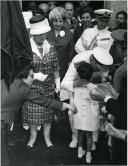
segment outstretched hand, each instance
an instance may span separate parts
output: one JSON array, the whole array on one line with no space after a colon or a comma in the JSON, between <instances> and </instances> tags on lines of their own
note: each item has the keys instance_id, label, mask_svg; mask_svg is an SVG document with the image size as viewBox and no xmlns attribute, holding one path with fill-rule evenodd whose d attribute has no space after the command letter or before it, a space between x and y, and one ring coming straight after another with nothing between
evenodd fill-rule
<instances>
[{"instance_id":1,"label":"outstretched hand","mask_svg":"<svg viewBox=\"0 0 128 166\"><path fill-rule=\"evenodd\" d=\"M77 113L77 111L76 107L73 106L69 104L63 102L63 104L62 111L67 109L73 112L73 114Z\"/></svg>"},{"instance_id":2,"label":"outstretched hand","mask_svg":"<svg viewBox=\"0 0 128 166\"><path fill-rule=\"evenodd\" d=\"M104 100L106 96L106 92L104 90L97 88L96 87L94 91L93 89L90 93L90 96L92 100L101 101L103 101Z\"/></svg>"},{"instance_id":3,"label":"outstretched hand","mask_svg":"<svg viewBox=\"0 0 128 166\"><path fill-rule=\"evenodd\" d=\"M126 133L124 131L122 132L121 130L117 129L113 126L111 125L113 124L107 123L106 127L106 131L108 134L109 135L113 137L115 137L119 139L123 139L124 141Z\"/></svg>"}]
</instances>

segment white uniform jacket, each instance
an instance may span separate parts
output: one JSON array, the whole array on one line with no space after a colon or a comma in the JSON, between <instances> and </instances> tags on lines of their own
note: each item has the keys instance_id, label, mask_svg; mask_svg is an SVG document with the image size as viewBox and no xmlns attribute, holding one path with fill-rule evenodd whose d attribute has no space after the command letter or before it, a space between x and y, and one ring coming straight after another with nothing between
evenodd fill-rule
<instances>
[{"instance_id":1,"label":"white uniform jacket","mask_svg":"<svg viewBox=\"0 0 128 166\"><path fill-rule=\"evenodd\" d=\"M80 38L78 40L75 46L75 49L77 53L83 52L83 51L92 49L95 48L90 46L92 45L99 46L108 50L108 52L113 42L113 40L111 36L111 32L107 29L109 28L107 26L106 28L102 30L98 30L97 27L97 25L92 28L89 28L85 30L84 31Z\"/></svg>"}]
</instances>

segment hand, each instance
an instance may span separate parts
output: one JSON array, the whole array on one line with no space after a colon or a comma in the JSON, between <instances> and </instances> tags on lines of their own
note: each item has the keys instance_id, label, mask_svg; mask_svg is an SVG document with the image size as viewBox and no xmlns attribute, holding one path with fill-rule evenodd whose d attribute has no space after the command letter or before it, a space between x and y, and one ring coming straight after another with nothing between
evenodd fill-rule
<instances>
[{"instance_id":1,"label":"hand","mask_svg":"<svg viewBox=\"0 0 128 166\"><path fill-rule=\"evenodd\" d=\"M125 139L125 135L127 134L125 134L118 129L117 129L114 127L109 123L107 123L106 128L106 130L108 134L109 135L113 137L115 137L119 139L123 139L124 140Z\"/></svg>"},{"instance_id":2,"label":"hand","mask_svg":"<svg viewBox=\"0 0 128 166\"><path fill-rule=\"evenodd\" d=\"M95 48L96 46L97 48L97 36L100 34L98 34L95 36L94 37L92 40L90 45L88 49L91 50Z\"/></svg>"},{"instance_id":3,"label":"hand","mask_svg":"<svg viewBox=\"0 0 128 166\"><path fill-rule=\"evenodd\" d=\"M105 91L98 88L95 88L95 90L90 92L90 96L92 100L101 101L103 101L104 100L106 96L106 92Z\"/></svg>"},{"instance_id":4,"label":"hand","mask_svg":"<svg viewBox=\"0 0 128 166\"><path fill-rule=\"evenodd\" d=\"M73 112L74 114L77 113L77 109L73 106L69 104L63 102L63 104L62 111L67 109Z\"/></svg>"},{"instance_id":5,"label":"hand","mask_svg":"<svg viewBox=\"0 0 128 166\"><path fill-rule=\"evenodd\" d=\"M40 72L38 73L34 73L34 79L41 81L45 81L45 79L49 76L45 74L44 74Z\"/></svg>"}]
</instances>

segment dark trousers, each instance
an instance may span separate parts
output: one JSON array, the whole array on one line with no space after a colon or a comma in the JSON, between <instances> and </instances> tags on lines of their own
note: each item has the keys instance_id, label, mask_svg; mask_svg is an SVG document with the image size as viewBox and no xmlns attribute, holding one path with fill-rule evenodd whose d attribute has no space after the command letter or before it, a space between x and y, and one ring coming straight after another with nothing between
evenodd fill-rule
<instances>
[{"instance_id":1,"label":"dark trousers","mask_svg":"<svg viewBox=\"0 0 128 166\"><path fill-rule=\"evenodd\" d=\"M114 164L119 165L126 165L127 163L127 143L126 142L119 139L113 138L112 142L113 140L112 149L112 159Z\"/></svg>"},{"instance_id":2,"label":"dark trousers","mask_svg":"<svg viewBox=\"0 0 128 166\"><path fill-rule=\"evenodd\" d=\"M6 126L2 120L1 125L1 166L6 166L10 164L10 163L7 151L7 144L6 146L7 135Z\"/></svg>"}]
</instances>

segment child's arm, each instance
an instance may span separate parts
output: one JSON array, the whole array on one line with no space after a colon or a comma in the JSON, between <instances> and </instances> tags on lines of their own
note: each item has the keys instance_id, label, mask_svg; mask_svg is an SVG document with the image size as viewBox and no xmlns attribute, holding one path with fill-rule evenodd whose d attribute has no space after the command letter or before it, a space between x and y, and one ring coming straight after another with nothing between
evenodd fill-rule
<instances>
[{"instance_id":1,"label":"child's arm","mask_svg":"<svg viewBox=\"0 0 128 166\"><path fill-rule=\"evenodd\" d=\"M74 93L72 92L69 93L70 101L70 105L74 107ZM69 110L69 114L76 113L77 113L77 109L75 112L73 112Z\"/></svg>"},{"instance_id":2,"label":"child's arm","mask_svg":"<svg viewBox=\"0 0 128 166\"><path fill-rule=\"evenodd\" d=\"M86 85L90 82L84 79L76 79L78 80L74 80L73 84L73 88L80 87L86 87Z\"/></svg>"}]
</instances>

